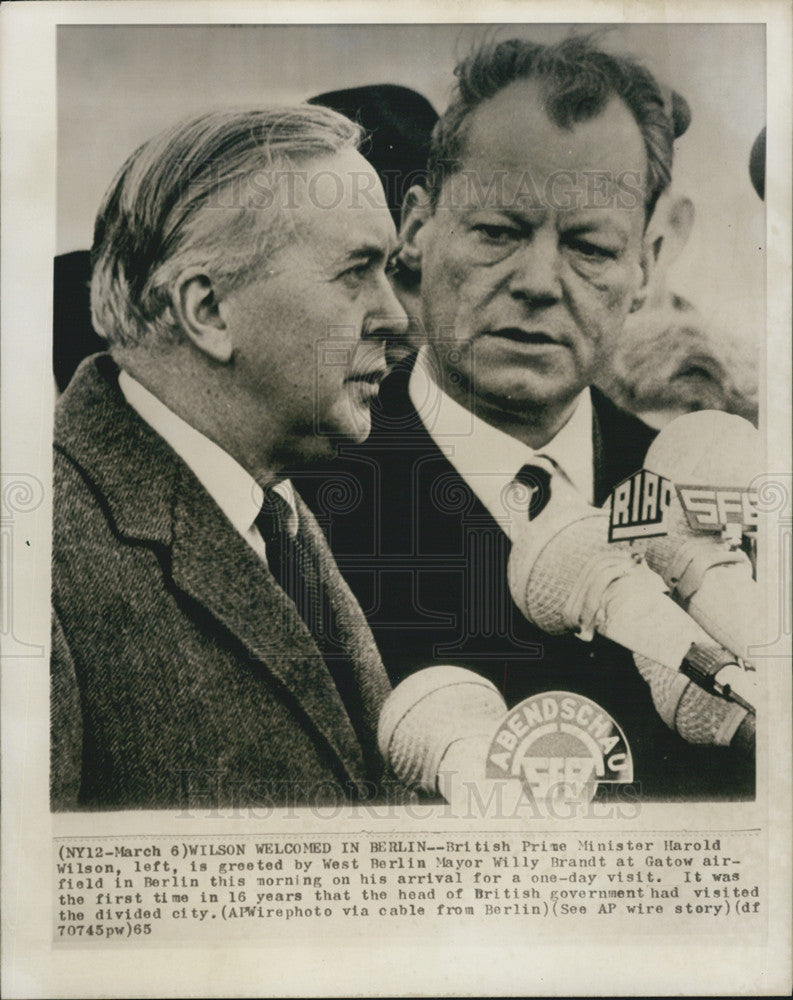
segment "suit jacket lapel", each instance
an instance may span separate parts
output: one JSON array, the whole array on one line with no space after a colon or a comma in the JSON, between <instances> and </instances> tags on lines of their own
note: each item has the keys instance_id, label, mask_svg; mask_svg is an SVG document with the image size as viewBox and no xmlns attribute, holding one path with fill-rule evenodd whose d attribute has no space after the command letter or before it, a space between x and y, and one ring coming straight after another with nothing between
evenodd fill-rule
<instances>
[{"instance_id":1,"label":"suit jacket lapel","mask_svg":"<svg viewBox=\"0 0 793 1000\"><path fill-rule=\"evenodd\" d=\"M620 409L597 388L592 387L593 492L595 505L601 507L617 484L641 467L647 450L657 432L632 415ZM415 356L411 356L400 363L381 388L380 398L373 409L373 417L381 439L394 435L403 440L405 435L410 435L418 447L427 447L435 454L441 454L409 400L408 383ZM472 510L479 516L488 513L476 498Z\"/></svg>"},{"instance_id":2,"label":"suit jacket lapel","mask_svg":"<svg viewBox=\"0 0 793 1000\"><path fill-rule=\"evenodd\" d=\"M278 586L262 562L220 513L202 487L188 470L184 469L174 507L173 530L172 571L174 584L197 603L244 645L251 657L269 671L299 703L313 725L335 753L351 778L360 781L364 773L363 755L347 713L314 639L291 601Z\"/></svg>"},{"instance_id":3,"label":"suit jacket lapel","mask_svg":"<svg viewBox=\"0 0 793 1000\"><path fill-rule=\"evenodd\" d=\"M322 533L313 515L300 497L296 494L303 544L313 555L329 599L332 634L338 638L348 656L360 697L362 735L368 759L376 759L380 756L377 747L377 729L382 706L391 688L376 645L365 616L338 568Z\"/></svg>"},{"instance_id":4,"label":"suit jacket lapel","mask_svg":"<svg viewBox=\"0 0 793 1000\"><path fill-rule=\"evenodd\" d=\"M602 506L617 484L642 467L646 452L657 432L632 415L620 409L597 389L593 387L591 391L593 404L594 490L595 506Z\"/></svg>"},{"instance_id":5,"label":"suit jacket lapel","mask_svg":"<svg viewBox=\"0 0 793 1000\"><path fill-rule=\"evenodd\" d=\"M398 420L392 412L391 418L401 430L402 436L400 443L404 443L405 437L409 434L411 462L415 463L415 453L419 452L423 458L417 460L432 463L442 462L448 469L448 490L454 493L453 510L446 512L438 506L429 504L426 497L411 495L412 502L423 507L421 511L415 509L414 518L416 522L426 519L428 509L433 512L433 531L439 519L447 521L459 530L461 511L465 512L466 519L483 529L504 532L465 479L459 474L447 455L443 453L425 426L409 398L408 387L409 373L399 370L399 381L392 375L393 382L388 387L387 401L393 411L399 414Z\"/></svg>"},{"instance_id":6,"label":"suit jacket lapel","mask_svg":"<svg viewBox=\"0 0 793 1000\"><path fill-rule=\"evenodd\" d=\"M594 404L592 410L593 467L593 491L594 505L600 507L605 501L609 492L608 482L610 478L607 469L602 427L597 408Z\"/></svg>"}]
</instances>

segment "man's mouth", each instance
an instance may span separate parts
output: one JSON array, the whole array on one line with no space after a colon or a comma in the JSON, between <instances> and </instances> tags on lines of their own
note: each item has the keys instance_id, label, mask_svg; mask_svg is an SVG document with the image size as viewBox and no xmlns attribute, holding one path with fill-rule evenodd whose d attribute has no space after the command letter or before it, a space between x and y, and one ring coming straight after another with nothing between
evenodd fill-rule
<instances>
[{"instance_id":1,"label":"man's mouth","mask_svg":"<svg viewBox=\"0 0 793 1000\"><path fill-rule=\"evenodd\" d=\"M564 341L557 336L552 335L542 330L530 330L514 327L507 327L489 331L489 335L533 346L564 346Z\"/></svg>"}]
</instances>

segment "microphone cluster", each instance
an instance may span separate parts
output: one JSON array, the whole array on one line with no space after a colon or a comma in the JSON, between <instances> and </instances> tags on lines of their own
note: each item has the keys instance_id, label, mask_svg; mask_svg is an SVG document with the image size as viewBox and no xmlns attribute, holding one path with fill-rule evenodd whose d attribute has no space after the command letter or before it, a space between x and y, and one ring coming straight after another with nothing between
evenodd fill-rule
<instances>
[{"instance_id":1,"label":"microphone cluster","mask_svg":"<svg viewBox=\"0 0 793 1000\"><path fill-rule=\"evenodd\" d=\"M740 533L718 524L707 533L693 529L673 490L668 491L664 535L610 542L609 512L592 507L562 485L536 517L517 522L508 569L510 593L524 617L552 636L571 632L586 641L598 633L631 651L641 676L648 682L655 707L666 724L689 742L733 747L750 754L754 751L755 711L751 701L756 684L749 651L763 642L763 608L750 561L739 545ZM381 751L402 781L437 793L439 776L447 770L482 779L490 740L507 708L495 686L471 671L446 666L418 671L395 689L382 712L379 736ZM712 410L679 417L660 432L648 453L644 468L676 485L743 491L760 471L762 451L756 430L745 420Z\"/></svg>"}]
</instances>

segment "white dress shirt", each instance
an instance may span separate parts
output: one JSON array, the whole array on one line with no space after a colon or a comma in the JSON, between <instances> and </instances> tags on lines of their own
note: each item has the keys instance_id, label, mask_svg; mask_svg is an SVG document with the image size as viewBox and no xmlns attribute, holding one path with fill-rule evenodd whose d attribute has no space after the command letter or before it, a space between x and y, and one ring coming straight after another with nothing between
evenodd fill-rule
<instances>
[{"instance_id":1,"label":"white dress shirt","mask_svg":"<svg viewBox=\"0 0 793 1000\"><path fill-rule=\"evenodd\" d=\"M266 561L265 544L255 523L262 506L263 489L231 455L187 423L123 369L119 376L119 386L126 400L158 435L163 438L191 470L236 530L262 559ZM287 501L290 509L287 530L295 536L298 526L298 517L293 486L287 478L272 488Z\"/></svg>"},{"instance_id":2,"label":"white dress shirt","mask_svg":"<svg viewBox=\"0 0 793 1000\"><path fill-rule=\"evenodd\" d=\"M419 353L409 381L409 397L430 436L491 515L511 538L510 525L516 514L515 504L509 502L511 485L517 472L526 464L539 465L552 474L551 496L560 478L588 503L592 504L594 489L593 479L592 402L588 387L579 395L574 411L566 423L548 443L536 451L478 417L455 401L439 387L429 371L430 357L425 346Z\"/></svg>"}]
</instances>

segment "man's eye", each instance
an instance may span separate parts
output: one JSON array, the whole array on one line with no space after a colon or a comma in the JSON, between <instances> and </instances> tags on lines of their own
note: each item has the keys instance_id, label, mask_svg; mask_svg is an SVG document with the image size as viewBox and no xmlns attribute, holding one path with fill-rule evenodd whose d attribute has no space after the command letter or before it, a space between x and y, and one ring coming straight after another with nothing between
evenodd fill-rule
<instances>
[{"instance_id":1,"label":"man's eye","mask_svg":"<svg viewBox=\"0 0 793 1000\"><path fill-rule=\"evenodd\" d=\"M350 267L341 273L340 278L350 283L355 283L365 279L371 269L372 265L372 261L367 261Z\"/></svg>"},{"instance_id":2,"label":"man's eye","mask_svg":"<svg viewBox=\"0 0 793 1000\"><path fill-rule=\"evenodd\" d=\"M618 251L609 246L604 246L584 239L576 238L568 241L568 245L576 252L586 258L593 260L612 260L616 259L618 255Z\"/></svg>"},{"instance_id":3,"label":"man's eye","mask_svg":"<svg viewBox=\"0 0 793 1000\"><path fill-rule=\"evenodd\" d=\"M487 242L503 244L508 242L517 238L519 234L515 228L496 224L486 224L481 223L473 225L472 230Z\"/></svg>"},{"instance_id":4,"label":"man's eye","mask_svg":"<svg viewBox=\"0 0 793 1000\"><path fill-rule=\"evenodd\" d=\"M390 278L395 276L399 273L402 266L398 254L391 255L386 263L385 270L386 275Z\"/></svg>"}]
</instances>

